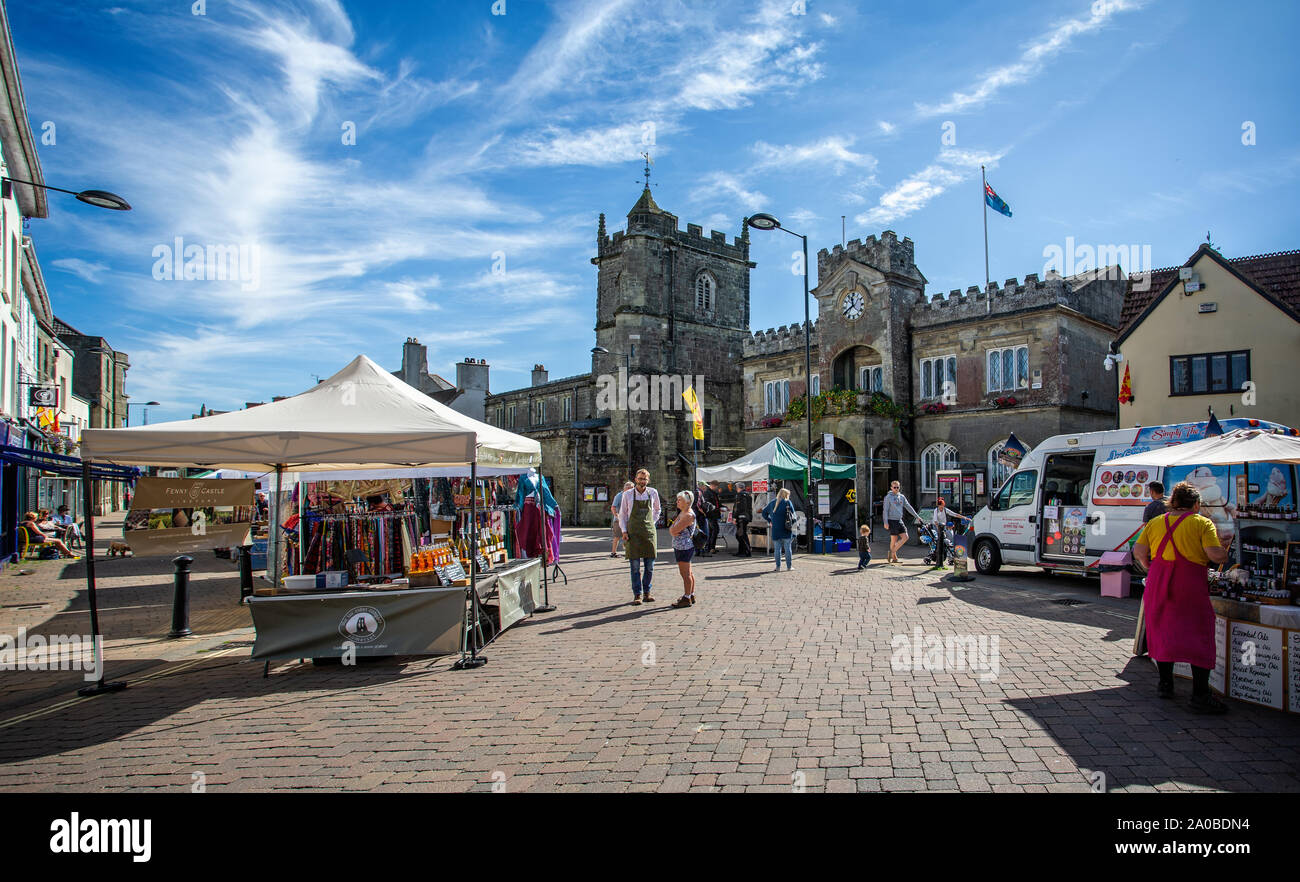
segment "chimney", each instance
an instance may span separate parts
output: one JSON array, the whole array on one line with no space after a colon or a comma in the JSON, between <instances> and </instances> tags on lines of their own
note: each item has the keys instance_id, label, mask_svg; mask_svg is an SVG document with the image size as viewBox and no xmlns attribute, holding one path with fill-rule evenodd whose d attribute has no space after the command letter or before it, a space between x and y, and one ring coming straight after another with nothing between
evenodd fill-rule
<instances>
[{"instance_id":1,"label":"chimney","mask_svg":"<svg viewBox=\"0 0 1300 882\"><path fill-rule=\"evenodd\" d=\"M481 421L485 420L485 399L489 391L489 366L486 359L466 358L456 365L456 385L463 393L455 399L451 406L458 411Z\"/></svg>"},{"instance_id":2,"label":"chimney","mask_svg":"<svg viewBox=\"0 0 1300 882\"><path fill-rule=\"evenodd\" d=\"M548 373L544 366L540 364L535 364L531 374L531 385L535 387L544 384L548 381Z\"/></svg>"},{"instance_id":3,"label":"chimney","mask_svg":"<svg viewBox=\"0 0 1300 882\"><path fill-rule=\"evenodd\" d=\"M418 389L422 389L421 378L428 373L427 360L427 347L423 345L414 337L408 337L404 345L400 375L404 382Z\"/></svg>"}]
</instances>

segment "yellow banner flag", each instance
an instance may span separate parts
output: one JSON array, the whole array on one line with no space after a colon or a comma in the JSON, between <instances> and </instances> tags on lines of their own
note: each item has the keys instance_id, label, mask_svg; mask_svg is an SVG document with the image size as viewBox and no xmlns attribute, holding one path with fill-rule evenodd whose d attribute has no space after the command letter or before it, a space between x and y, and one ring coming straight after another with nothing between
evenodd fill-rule
<instances>
[{"instance_id":1,"label":"yellow banner flag","mask_svg":"<svg viewBox=\"0 0 1300 882\"><path fill-rule=\"evenodd\" d=\"M703 440L704 436L703 421L703 413L693 387L689 387L681 394L692 414L692 431L693 437L697 440Z\"/></svg>"}]
</instances>

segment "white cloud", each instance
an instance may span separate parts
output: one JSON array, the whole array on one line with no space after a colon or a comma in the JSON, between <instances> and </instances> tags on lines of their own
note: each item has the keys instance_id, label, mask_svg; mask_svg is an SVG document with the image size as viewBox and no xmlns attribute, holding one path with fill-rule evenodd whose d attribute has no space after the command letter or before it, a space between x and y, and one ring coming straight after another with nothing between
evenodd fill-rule
<instances>
[{"instance_id":1,"label":"white cloud","mask_svg":"<svg viewBox=\"0 0 1300 882\"><path fill-rule=\"evenodd\" d=\"M642 151L649 151L655 157L667 151L657 147L657 137L672 130L672 125L664 121L647 120L618 124L605 128L589 128L578 132L551 125L521 136L513 142L505 161L509 164L530 167L576 165L600 166L639 160Z\"/></svg>"},{"instance_id":2,"label":"white cloud","mask_svg":"<svg viewBox=\"0 0 1300 882\"><path fill-rule=\"evenodd\" d=\"M841 174L847 165L872 169L877 165L877 159L869 154L855 152L849 149L855 139L845 136L828 136L822 140L802 145L772 145L759 140L752 149L758 158L753 167L757 170L780 168L789 169L795 165L830 165L837 174Z\"/></svg>"},{"instance_id":3,"label":"white cloud","mask_svg":"<svg viewBox=\"0 0 1300 882\"><path fill-rule=\"evenodd\" d=\"M763 207L769 199L760 191L748 189L740 178L727 172L716 171L703 176L699 185L692 190L690 197L693 202L710 203L738 204L749 210L756 210Z\"/></svg>"},{"instance_id":4,"label":"white cloud","mask_svg":"<svg viewBox=\"0 0 1300 882\"><path fill-rule=\"evenodd\" d=\"M959 150L944 150L930 165L908 177L881 196L876 207L853 218L858 225L873 226L885 225L913 214L950 188L977 175L981 164L994 168L1003 154L990 154Z\"/></svg>"},{"instance_id":5,"label":"white cloud","mask_svg":"<svg viewBox=\"0 0 1300 882\"><path fill-rule=\"evenodd\" d=\"M894 134L897 129L897 125L883 120L877 122L878 127L882 133L887 136Z\"/></svg>"},{"instance_id":6,"label":"white cloud","mask_svg":"<svg viewBox=\"0 0 1300 882\"><path fill-rule=\"evenodd\" d=\"M1075 38L1100 30L1114 15L1139 8L1143 4L1137 0L1096 0L1090 4L1090 13L1087 18L1069 19L1056 24L1030 42L1014 63L995 68L983 73L966 92L954 92L948 100L932 105L918 103L915 108L923 118L959 113L977 109L987 103L1002 89L1027 82L1041 72L1046 63L1066 49Z\"/></svg>"},{"instance_id":7,"label":"white cloud","mask_svg":"<svg viewBox=\"0 0 1300 882\"><path fill-rule=\"evenodd\" d=\"M62 258L51 261L52 266L73 274L88 282L95 283L101 281L101 276L109 271L108 264L96 261L88 261L77 258Z\"/></svg>"}]
</instances>

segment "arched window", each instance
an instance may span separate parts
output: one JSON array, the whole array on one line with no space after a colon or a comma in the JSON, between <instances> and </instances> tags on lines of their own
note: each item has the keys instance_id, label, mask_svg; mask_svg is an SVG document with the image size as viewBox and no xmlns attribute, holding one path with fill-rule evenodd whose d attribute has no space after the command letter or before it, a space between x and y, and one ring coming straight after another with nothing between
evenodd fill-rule
<instances>
[{"instance_id":1,"label":"arched window","mask_svg":"<svg viewBox=\"0 0 1300 882\"><path fill-rule=\"evenodd\" d=\"M999 461L999 456L1005 446L1005 440L990 447L988 454L989 482L988 488L990 497L996 493L1012 472L1011 468Z\"/></svg>"},{"instance_id":2,"label":"arched window","mask_svg":"<svg viewBox=\"0 0 1300 882\"><path fill-rule=\"evenodd\" d=\"M697 312L713 312L716 290L716 283L712 275L707 272L701 272L695 279L695 291Z\"/></svg>"},{"instance_id":3,"label":"arched window","mask_svg":"<svg viewBox=\"0 0 1300 882\"><path fill-rule=\"evenodd\" d=\"M811 385L811 395L814 397L820 395L820 374L816 374L812 376Z\"/></svg>"},{"instance_id":4,"label":"arched window","mask_svg":"<svg viewBox=\"0 0 1300 882\"><path fill-rule=\"evenodd\" d=\"M925 448L921 454L922 476L922 492L937 492L936 472L941 469L957 468L958 464L958 455L957 450L953 445L943 442L937 442Z\"/></svg>"}]
</instances>

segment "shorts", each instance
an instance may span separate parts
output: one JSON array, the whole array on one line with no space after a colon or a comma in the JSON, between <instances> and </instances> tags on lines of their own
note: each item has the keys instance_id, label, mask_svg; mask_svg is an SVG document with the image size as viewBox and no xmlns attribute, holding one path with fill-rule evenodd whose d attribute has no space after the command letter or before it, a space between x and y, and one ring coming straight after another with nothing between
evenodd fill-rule
<instances>
[{"instance_id":1,"label":"shorts","mask_svg":"<svg viewBox=\"0 0 1300 882\"><path fill-rule=\"evenodd\" d=\"M690 562L695 554L695 550L693 547L686 549L678 549L674 548L674 554L676 562Z\"/></svg>"},{"instance_id":2,"label":"shorts","mask_svg":"<svg viewBox=\"0 0 1300 882\"><path fill-rule=\"evenodd\" d=\"M907 531L905 525L900 521L891 521L889 527L889 535L907 535Z\"/></svg>"},{"instance_id":3,"label":"shorts","mask_svg":"<svg viewBox=\"0 0 1300 882\"><path fill-rule=\"evenodd\" d=\"M617 518L613 518L611 524L611 530L613 538L618 539L622 539L622 530Z\"/></svg>"}]
</instances>

